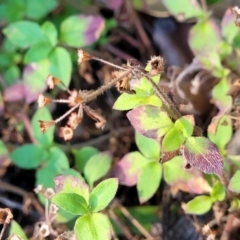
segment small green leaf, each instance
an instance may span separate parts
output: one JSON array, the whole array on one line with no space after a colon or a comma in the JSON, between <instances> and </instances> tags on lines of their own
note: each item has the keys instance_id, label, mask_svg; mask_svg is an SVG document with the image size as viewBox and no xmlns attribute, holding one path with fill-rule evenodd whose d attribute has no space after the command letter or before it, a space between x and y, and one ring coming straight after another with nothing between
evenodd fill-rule
<instances>
[{"instance_id":1,"label":"small green leaf","mask_svg":"<svg viewBox=\"0 0 240 240\"><path fill-rule=\"evenodd\" d=\"M112 157L111 156L109 153L105 152L106 153L99 153L91 157L84 167L84 175L86 179L90 186L93 186L93 183L98 180L106 174L109 170L111 166Z\"/></svg>"},{"instance_id":2,"label":"small green leaf","mask_svg":"<svg viewBox=\"0 0 240 240\"><path fill-rule=\"evenodd\" d=\"M187 214L191 214L200 215L207 213L211 208L212 204L212 200L211 197L202 195L203 196L198 196L196 197L192 200L188 202L184 208L184 210Z\"/></svg>"},{"instance_id":3,"label":"small green leaf","mask_svg":"<svg viewBox=\"0 0 240 240\"><path fill-rule=\"evenodd\" d=\"M57 43L57 40L58 34L57 30L55 26L52 22L48 21L46 21L42 24L41 29L42 27L42 32L43 32L50 42L52 47L55 47Z\"/></svg>"},{"instance_id":4,"label":"small green leaf","mask_svg":"<svg viewBox=\"0 0 240 240\"><path fill-rule=\"evenodd\" d=\"M227 77L223 77L214 87L212 91L212 96L214 100L215 105L222 111L229 109L232 105L232 97L227 94L230 89L230 87L228 82L228 78Z\"/></svg>"},{"instance_id":5,"label":"small green leaf","mask_svg":"<svg viewBox=\"0 0 240 240\"><path fill-rule=\"evenodd\" d=\"M9 230L9 235L10 237L13 233L14 234L18 235L21 239L22 240L28 240L28 239L25 233L19 224L14 220L12 220L11 223L10 232Z\"/></svg>"},{"instance_id":6,"label":"small green leaf","mask_svg":"<svg viewBox=\"0 0 240 240\"><path fill-rule=\"evenodd\" d=\"M180 148L184 142L185 141L185 137L182 132L175 128L169 130L164 137L162 143L162 151L165 152L169 152L174 151Z\"/></svg>"},{"instance_id":7,"label":"small green leaf","mask_svg":"<svg viewBox=\"0 0 240 240\"><path fill-rule=\"evenodd\" d=\"M240 208L240 199L237 198L233 198L231 204L230 208L227 210L230 212L234 212Z\"/></svg>"},{"instance_id":8,"label":"small green leaf","mask_svg":"<svg viewBox=\"0 0 240 240\"><path fill-rule=\"evenodd\" d=\"M108 218L108 217L103 214L99 213L94 213L92 214L88 214L81 217L76 220L74 228L74 231L76 235L77 240L84 240L88 239L97 240L108 240L112 239L112 230L110 222Z\"/></svg>"},{"instance_id":9,"label":"small green leaf","mask_svg":"<svg viewBox=\"0 0 240 240\"><path fill-rule=\"evenodd\" d=\"M128 112L127 116L131 123L135 129L137 131L141 134L147 137L159 140L173 127L173 124L167 113L162 111L160 108L154 106L148 105L144 105L136 108Z\"/></svg>"},{"instance_id":10,"label":"small green leaf","mask_svg":"<svg viewBox=\"0 0 240 240\"><path fill-rule=\"evenodd\" d=\"M140 105L144 97L142 96L137 95L139 94L134 94L122 93L118 98L114 104L113 109L120 110L129 110L134 108Z\"/></svg>"},{"instance_id":11,"label":"small green leaf","mask_svg":"<svg viewBox=\"0 0 240 240\"><path fill-rule=\"evenodd\" d=\"M58 206L66 211L76 215L81 215L86 214L88 213L88 209L86 200L81 196L75 193L57 193L52 197L51 201Z\"/></svg>"},{"instance_id":12,"label":"small green leaf","mask_svg":"<svg viewBox=\"0 0 240 240\"><path fill-rule=\"evenodd\" d=\"M3 74L4 74L4 78L5 82L8 86L12 85L18 81L19 81L21 73L19 68L18 66L14 64L15 65L11 65L8 69L5 70Z\"/></svg>"},{"instance_id":13,"label":"small green leaf","mask_svg":"<svg viewBox=\"0 0 240 240\"><path fill-rule=\"evenodd\" d=\"M206 53L212 51L217 45L221 39L220 31L219 28L216 23L211 20L207 19L196 24L191 28L189 36L189 43L191 48L194 52L195 54L199 54Z\"/></svg>"},{"instance_id":14,"label":"small green leaf","mask_svg":"<svg viewBox=\"0 0 240 240\"><path fill-rule=\"evenodd\" d=\"M66 176L71 176L79 178L83 180L84 180L84 179L78 171L72 168L67 168L69 169L64 169L63 171L63 175Z\"/></svg>"},{"instance_id":15,"label":"small green leaf","mask_svg":"<svg viewBox=\"0 0 240 240\"><path fill-rule=\"evenodd\" d=\"M89 209L93 212L97 212L102 210L107 207L114 197L117 191L118 185L118 179L116 178L110 178L106 180L105 180L100 183L94 188L90 194L89 203Z\"/></svg>"},{"instance_id":16,"label":"small green leaf","mask_svg":"<svg viewBox=\"0 0 240 240\"><path fill-rule=\"evenodd\" d=\"M80 170L82 173L84 168L87 162L91 157L99 152L98 149L95 148L90 146L87 146L80 149L72 149L72 152L74 156L75 162L75 164L78 170Z\"/></svg>"},{"instance_id":17,"label":"small green leaf","mask_svg":"<svg viewBox=\"0 0 240 240\"><path fill-rule=\"evenodd\" d=\"M138 195L140 203L143 203L150 199L154 194L157 190L160 184L161 179L162 175L162 168L159 162L152 161L147 163L142 167L142 168L139 174L137 186Z\"/></svg>"},{"instance_id":18,"label":"small green leaf","mask_svg":"<svg viewBox=\"0 0 240 240\"><path fill-rule=\"evenodd\" d=\"M4 0L6 1L1 1L0 8L2 7L3 12L2 13L0 9L0 15L1 15L0 19L1 21L1 17L5 17L5 18L8 23L15 22L24 18L25 10L25 4L24 0Z\"/></svg>"},{"instance_id":19,"label":"small green leaf","mask_svg":"<svg viewBox=\"0 0 240 240\"><path fill-rule=\"evenodd\" d=\"M235 21L235 17L231 10L231 8L230 8L228 9L227 9L222 19L221 25L222 33L223 37L230 43L232 43L236 35L239 34L239 30L236 26L234 22Z\"/></svg>"},{"instance_id":20,"label":"small green leaf","mask_svg":"<svg viewBox=\"0 0 240 240\"><path fill-rule=\"evenodd\" d=\"M14 164L21 168L28 169L33 169L37 167L45 160L46 160L47 154L47 152L39 146L38 146L31 144L26 144L17 148L12 152L10 156L12 161L14 162Z\"/></svg>"},{"instance_id":21,"label":"small green leaf","mask_svg":"<svg viewBox=\"0 0 240 240\"><path fill-rule=\"evenodd\" d=\"M58 4L59 4L57 0L50 0L52 1L47 0L35 1L29 0L25 0L26 16L31 19L37 20L44 17L58 6Z\"/></svg>"},{"instance_id":22,"label":"small green leaf","mask_svg":"<svg viewBox=\"0 0 240 240\"><path fill-rule=\"evenodd\" d=\"M230 180L228 188L230 188L228 189L234 192L239 193L240 193L240 170L237 170L233 176Z\"/></svg>"},{"instance_id":23,"label":"small green leaf","mask_svg":"<svg viewBox=\"0 0 240 240\"><path fill-rule=\"evenodd\" d=\"M32 118L31 123L33 131L33 134L36 139L42 146L47 147L51 146L53 143L54 136L54 132L55 126L50 127L44 134L41 131L39 124L39 120L49 121L53 119L52 118L51 114L48 109L49 108L44 107L43 108L39 108L35 113Z\"/></svg>"},{"instance_id":24,"label":"small green leaf","mask_svg":"<svg viewBox=\"0 0 240 240\"><path fill-rule=\"evenodd\" d=\"M222 176L223 172L223 160L216 146L210 141L207 138L203 137L188 137L185 144L183 151L183 155L188 164L192 166L196 167L201 171L205 173L213 173L219 176Z\"/></svg>"},{"instance_id":25,"label":"small green leaf","mask_svg":"<svg viewBox=\"0 0 240 240\"><path fill-rule=\"evenodd\" d=\"M197 0L182 0L177 5L175 0L163 0L164 5L165 5L169 12L177 17L177 18L182 20L191 18L195 17L199 17L203 15L204 14Z\"/></svg>"},{"instance_id":26,"label":"small green leaf","mask_svg":"<svg viewBox=\"0 0 240 240\"><path fill-rule=\"evenodd\" d=\"M210 132L208 132L208 136L211 141L216 144L219 149L221 152L221 153L225 155L226 153L225 147L232 138L233 130L232 122L229 116L224 115L220 120L218 123L217 129L215 134L213 134Z\"/></svg>"},{"instance_id":27,"label":"small green leaf","mask_svg":"<svg viewBox=\"0 0 240 240\"><path fill-rule=\"evenodd\" d=\"M135 140L138 147L142 154L148 158L153 159L159 160L160 156L160 143L152 139L146 137L136 132L135 133Z\"/></svg>"},{"instance_id":28,"label":"small green leaf","mask_svg":"<svg viewBox=\"0 0 240 240\"><path fill-rule=\"evenodd\" d=\"M43 184L44 187L54 187L54 179L57 175L62 174L64 170L69 168L69 164L68 159L66 155L63 150L58 147L51 147L49 150L49 154L48 158L43 159L47 160L44 166L37 171L36 176L36 184Z\"/></svg>"},{"instance_id":29,"label":"small green leaf","mask_svg":"<svg viewBox=\"0 0 240 240\"><path fill-rule=\"evenodd\" d=\"M26 53L24 57L24 63L27 64L32 62L36 62L41 60L47 58L52 49L52 48L51 44L47 38L45 39L40 41L32 45L28 51Z\"/></svg>"},{"instance_id":30,"label":"small green leaf","mask_svg":"<svg viewBox=\"0 0 240 240\"><path fill-rule=\"evenodd\" d=\"M54 76L58 78L67 86L69 86L71 76L72 68L72 64L69 52L65 49L61 47L56 47L51 53L49 56L50 64L51 62L50 69L50 73Z\"/></svg>"},{"instance_id":31,"label":"small green leaf","mask_svg":"<svg viewBox=\"0 0 240 240\"><path fill-rule=\"evenodd\" d=\"M97 16L85 15L81 14L79 15L75 15L71 16L66 19L61 23L60 32L60 37L61 41L68 45L72 47L80 47L87 46L93 43L97 40L101 33L104 28L104 19L101 17Z\"/></svg>"},{"instance_id":32,"label":"small green leaf","mask_svg":"<svg viewBox=\"0 0 240 240\"><path fill-rule=\"evenodd\" d=\"M59 193L59 192L64 193L75 193L84 197L87 203L89 202L89 193L90 195L89 186L85 183L84 179L78 177L62 175L60 175L54 178L56 192Z\"/></svg>"},{"instance_id":33,"label":"small green leaf","mask_svg":"<svg viewBox=\"0 0 240 240\"><path fill-rule=\"evenodd\" d=\"M190 137L192 135L194 127L194 122L191 122L190 117L193 115L187 115L189 116L184 116L178 119L174 124L175 128L179 130L183 133L185 137Z\"/></svg>"},{"instance_id":34,"label":"small green leaf","mask_svg":"<svg viewBox=\"0 0 240 240\"><path fill-rule=\"evenodd\" d=\"M218 183L214 185L212 190L211 195L210 193L213 202L218 201L223 201L225 198L226 194L225 189L222 183L218 182Z\"/></svg>"},{"instance_id":35,"label":"small green leaf","mask_svg":"<svg viewBox=\"0 0 240 240\"><path fill-rule=\"evenodd\" d=\"M37 43L38 42L43 39L44 36L39 25L36 23L29 21L24 20L26 21L21 21L15 22L9 25L5 28L4 28L3 32L6 36L12 43L20 48L26 48L33 44Z\"/></svg>"}]
</instances>

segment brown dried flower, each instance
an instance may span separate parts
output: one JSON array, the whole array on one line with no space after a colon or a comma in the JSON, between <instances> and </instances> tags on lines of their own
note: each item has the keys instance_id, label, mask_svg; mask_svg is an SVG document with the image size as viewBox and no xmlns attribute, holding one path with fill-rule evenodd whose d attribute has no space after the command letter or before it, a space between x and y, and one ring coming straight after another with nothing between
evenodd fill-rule
<instances>
[{"instance_id":1,"label":"brown dried flower","mask_svg":"<svg viewBox=\"0 0 240 240\"><path fill-rule=\"evenodd\" d=\"M123 92L125 92L131 94L135 93L135 91L131 89L130 83L129 83L132 77L132 75L130 74L124 77L116 83L116 87L118 91L122 93ZM112 71L112 76L113 78L117 78L121 76L125 71L122 70Z\"/></svg>"},{"instance_id":2,"label":"brown dried flower","mask_svg":"<svg viewBox=\"0 0 240 240\"><path fill-rule=\"evenodd\" d=\"M71 90L71 93L68 99L69 99L69 106L74 106L82 101L83 99L79 92L77 90L73 90L72 92Z\"/></svg>"},{"instance_id":3,"label":"brown dried flower","mask_svg":"<svg viewBox=\"0 0 240 240\"><path fill-rule=\"evenodd\" d=\"M55 77L50 74L49 74L47 78L47 84L50 89L53 89L55 85L59 84L61 81L57 78Z\"/></svg>"},{"instance_id":4,"label":"brown dried flower","mask_svg":"<svg viewBox=\"0 0 240 240\"><path fill-rule=\"evenodd\" d=\"M163 72L164 68L164 59L162 57L158 56L154 56L150 58L152 59L148 61L148 63L150 66L150 71L149 71L152 76L157 75Z\"/></svg>"},{"instance_id":5,"label":"brown dried flower","mask_svg":"<svg viewBox=\"0 0 240 240\"><path fill-rule=\"evenodd\" d=\"M61 127L60 129L60 133L59 136L64 138L65 141L70 140L73 136L73 129L69 128L71 127L66 126L65 127Z\"/></svg>"},{"instance_id":6,"label":"brown dried flower","mask_svg":"<svg viewBox=\"0 0 240 240\"><path fill-rule=\"evenodd\" d=\"M54 125L56 123L53 121L45 121L39 120L40 128L43 134L44 133L45 133L47 129Z\"/></svg>"},{"instance_id":7,"label":"brown dried flower","mask_svg":"<svg viewBox=\"0 0 240 240\"><path fill-rule=\"evenodd\" d=\"M48 104L52 102L52 100L51 99L46 97L42 94L39 94L38 99L38 106L39 108L43 107Z\"/></svg>"},{"instance_id":8,"label":"brown dried flower","mask_svg":"<svg viewBox=\"0 0 240 240\"><path fill-rule=\"evenodd\" d=\"M13 216L10 209L8 208L0 208L0 224L9 224L11 220L13 217Z\"/></svg>"},{"instance_id":9,"label":"brown dried flower","mask_svg":"<svg viewBox=\"0 0 240 240\"><path fill-rule=\"evenodd\" d=\"M87 52L82 50L83 49L78 49L78 64L82 63L83 61L87 61L91 59L92 59L92 55Z\"/></svg>"},{"instance_id":10,"label":"brown dried flower","mask_svg":"<svg viewBox=\"0 0 240 240\"><path fill-rule=\"evenodd\" d=\"M73 129L76 129L79 123L81 122L82 118L81 118L76 114L78 113L72 113L69 118L67 124L68 125Z\"/></svg>"}]
</instances>

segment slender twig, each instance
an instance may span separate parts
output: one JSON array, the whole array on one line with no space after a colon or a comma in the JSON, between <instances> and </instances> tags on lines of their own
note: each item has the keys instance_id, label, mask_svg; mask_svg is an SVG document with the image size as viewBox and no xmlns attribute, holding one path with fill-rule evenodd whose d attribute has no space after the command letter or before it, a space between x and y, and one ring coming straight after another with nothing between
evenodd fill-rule
<instances>
[{"instance_id":1,"label":"slender twig","mask_svg":"<svg viewBox=\"0 0 240 240\"><path fill-rule=\"evenodd\" d=\"M127 227L118 217L111 208L110 210L109 208L108 213L111 218L119 228L120 229L122 230L126 238L129 240L133 239L133 236Z\"/></svg>"},{"instance_id":2,"label":"slender twig","mask_svg":"<svg viewBox=\"0 0 240 240\"><path fill-rule=\"evenodd\" d=\"M7 223L5 222L2 228L0 235L0 240L2 239L4 233L7 226Z\"/></svg>"},{"instance_id":3,"label":"slender twig","mask_svg":"<svg viewBox=\"0 0 240 240\"><path fill-rule=\"evenodd\" d=\"M126 71L118 77L114 79L105 85L104 85L95 91L91 93L87 96L86 97L83 101L82 103L86 103L91 101L97 97L98 96L102 94L107 90L114 86L116 86L114 85L124 77L131 73L132 71L132 69L130 69Z\"/></svg>"},{"instance_id":4,"label":"slender twig","mask_svg":"<svg viewBox=\"0 0 240 240\"><path fill-rule=\"evenodd\" d=\"M127 217L132 223L141 233L142 234L148 239L154 239L148 231L146 231L146 230L139 222L138 220L133 217L130 213L123 205L118 202L117 205L119 209L125 217Z\"/></svg>"}]
</instances>

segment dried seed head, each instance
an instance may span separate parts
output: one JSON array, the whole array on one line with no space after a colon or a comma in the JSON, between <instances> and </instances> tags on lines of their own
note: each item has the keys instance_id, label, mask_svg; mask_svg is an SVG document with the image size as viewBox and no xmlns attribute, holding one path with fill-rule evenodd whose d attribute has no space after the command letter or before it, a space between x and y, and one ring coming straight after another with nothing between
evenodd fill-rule
<instances>
[{"instance_id":1,"label":"dried seed head","mask_svg":"<svg viewBox=\"0 0 240 240\"><path fill-rule=\"evenodd\" d=\"M39 94L38 99L38 106L39 108L43 107L48 104L52 102L52 100L51 99L46 97L42 94Z\"/></svg>"},{"instance_id":2,"label":"dried seed head","mask_svg":"<svg viewBox=\"0 0 240 240\"><path fill-rule=\"evenodd\" d=\"M83 61L87 61L91 59L92 59L92 55L87 52L83 51L82 49L78 49L78 64L82 63Z\"/></svg>"},{"instance_id":3,"label":"dried seed head","mask_svg":"<svg viewBox=\"0 0 240 240\"><path fill-rule=\"evenodd\" d=\"M44 189L42 184L40 185L41 184L37 185L37 186L38 187L34 188L34 192L37 194L45 192L44 191Z\"/></svg>"},{"instance_id":4,"label":"dried seed head","mask_svg":"<svg viewBox=\"0 0 240 240\"><path fill-rule=\"evenodd\" d=\"M81 122L82 118L81 118L76 114L78 113L72 113L69 118L67 124L68 125L73 129L76 129L79 123Z\"/></svg>"},{"instance_id":5,"label":"dried seed head","mask_svg":"<svg viewBox=\"0 0 240 240\"><path fill-rule=\"evenodd\" d=\"M45 223L42 223L39 227L39 236L42 238L49 236L50 232L49 226Z\"/></svg>"},{"instance_id":6,"label":"dried seed head","mask_svg":"<svg viewBox=\"0 0 240 240\"><path fill-rule=\"evenodd\" d=\"M55 192L53 188L46 188L46 189L44 193L45 198L46 198L50 199L54 196Z\"/></svg>"},{"instance_id":7,"label":"dried seed head","mask_svg":"<svg viewBox=\"0 0 240 240\"><path fill-rule=\"evenodd\" d=\"M135 91L131 89L130 83L129 83L132 77L132 74L130 74L124 77L116 83L116 87L118 91L122 93L123 92L125 92L131 94L135 93ZM124 71L118 70L120 71L113 71L112 73L112 77L117 78L121 76L125 71Z\"/></svg>"},{"instance_id":8,"label":"dried seed head","mask_svg":"<svg viewBox=\"0 0 240 240\"><path fill-rule=\"evenodd\" d=\"M41 131L43 132L41 133L45 133L48 129L49 128L55 124L55 122L53 121L45 121L39 120L38 123L39 121Z\"/></svg>"},{"instance_id":9,"label":"dried seed head","mask_svg":"<svg viewBox=\"0 0 240 240\"><path fill-rule=\"evenodd\" d=\"M0 224L9 224L11 220L13 217L13 216L10 209L8 208L0 208Z\"/></svg>"},{"instance_id":10,"label":"dried seed head","mask_svg":"<svg viewBox=\"0 0 240 240\"><path fill-rule=\"evenodd\" d=\"M73 90L72 92L71 90L71 94L68 99L69 99L69 106L74 106L79 103L82 102L83 99L79 92L77 90Z\"/></svg>"},{"instance_id":11,"label":"dried seed head","mask_svg":"<svg viewBox=\"0 0 240 240\"><path fill-rule=\"evenodd\" d=\"M55 77L50 74L49 74L47 78L47 84L50 89L53 89L55 85L59 84L61 81L57 78Z\"/></svg>"},{"instance_id":12,"label":"dried seed head","mask_svg":"<svg viewBox=\"0 0 240 240\"><path fill-rule=\"evenodd\" d=\"M65 141L70 140L73 136L73 131L70 127L66 126L65 127L61 127L60 129L60 133L59 136L64 138Z\"/></svg>"},{"instance_id":13,"label":"dried seed head","mask_svg":"<svg viewBox=\"0 0 240 240\"><path fill-rule=\"evenodd\" d=\"M150 66L150 71L149 71L152 76L157 75L162 73L164 69L164 65L165 63L163 58L159 56L153 56L152 58L151 56L151 61L150 59L148 63Z\"/></svg>"},{"instance_id":14,"label":"dried seed head","mask_svg":"<svg viewBox=\"0 0 240 240\"><path fill-rule=\"evenodd\" d=\"M52 215L58 214L57 213L59 209L57 206L58 205L56 205L52 203L51 202L49 209L49 213Z\"/></svg>"}]
</instances>

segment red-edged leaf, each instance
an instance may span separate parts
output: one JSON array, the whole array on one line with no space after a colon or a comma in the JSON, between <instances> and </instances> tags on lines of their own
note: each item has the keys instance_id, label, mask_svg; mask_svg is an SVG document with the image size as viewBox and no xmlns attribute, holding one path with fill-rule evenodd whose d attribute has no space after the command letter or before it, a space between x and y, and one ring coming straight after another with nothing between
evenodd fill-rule
<instances>
[{"instance_id":1,"label":"red-edged leaf","mask_svg":"<svg viewBox=\"0 0 240 240\"><path fill-rule=\"evenodd\" d=\"M138 180L138 178L139 172L141 168L148 160L144 157L138 152L132 152L130 153L125 155L120 162L118 162L114 170L114 176L118 178L120 184L128 186L132 186L136 184Z\"/></svg>"},{"instance_id":2,"label":"red-edged leaf","mask_svg":"<svg viewBox=\"0 0 240 240\"><path fill-rule=\"evenodd\" d=\"M204 137L189 137L186 141L183 151L183 155L186 161L192 166L196 167L203 172L211 174L212 173L217 175L222 176L223 170L223 165L224 165L222 157L219 152L215 144L214 145L211 141Z\"/></svg>"},{"instance_id":3,"label":"red-edged leaf","mask_svg":"<svg viewBox=\"0 0 240 240\"><path fill-rule=\"evenodd\" d=\"M149 105L143 105L145 106L140 106L128 112L127 116L136 131L145 136L151 138L158 140L160 140L162 136L164 136L166 132L168 132L173 126L173 124L171 120L168 116L166 112L164 112L158 107L153 106Z\"/></svg>"}]
</instances>

